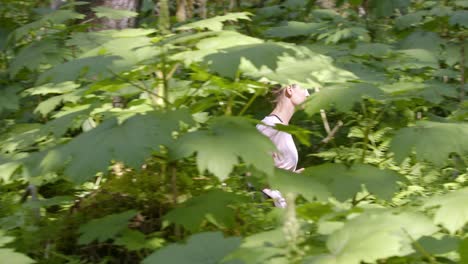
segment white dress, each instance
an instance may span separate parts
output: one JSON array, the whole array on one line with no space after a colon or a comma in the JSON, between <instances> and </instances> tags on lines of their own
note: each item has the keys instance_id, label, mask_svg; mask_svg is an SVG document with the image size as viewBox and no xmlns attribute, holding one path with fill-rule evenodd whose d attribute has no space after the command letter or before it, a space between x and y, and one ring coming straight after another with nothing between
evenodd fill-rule
<instances>
[{"instance_id":1,"label":"white dress","mask_svg":"<svg viewBox=\"0 0 468 264\"><path fill-rule=\"evenodd\" d=\"M283 131L279 131L273 128L277 123L282 124L282 121L275 115L271 115L266 117L261 121L266 125L260 124L257 125L257 129L263 134L270 138L276 147L278 151L272 154L274 161L276 167L292 171L295 171L298 161L298 152L296 146L292 137L289 133Z\"/></svg>"}]
</instances>

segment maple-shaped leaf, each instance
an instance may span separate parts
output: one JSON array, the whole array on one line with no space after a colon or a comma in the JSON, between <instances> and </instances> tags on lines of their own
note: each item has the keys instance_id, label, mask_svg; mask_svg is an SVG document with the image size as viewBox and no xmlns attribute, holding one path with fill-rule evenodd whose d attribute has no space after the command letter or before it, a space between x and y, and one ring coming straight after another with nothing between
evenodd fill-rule
<instances>
[{"instance_id":1,"label":"maple-shaped leaf","mask_svg":"<svg viewBox=\"0 0 468 264\"><path fill-rule=\"evenodd\" d=\"M185 110L180 110L163 113L161 112L148 112L144 115L135 115L128 118L120 124L117 119L113 118L104 122L95 128L76 137L66 144L48 151L38 164L31 160L31 170L35 171L39 170L38 174L52 170L53 171L65 167L65 175L69 176L73 181L80 183L92 178L97 172L105 172L110 164L112 160L124 162L124 164L138 169L147 157L154 151L159 151L161 145L169 146L173 140L172 132L177 130L181 121L190 124L192 119L189 113Z\"/></svg>"},{"instance_id":2,"label":"maple-shaped leaf","mask_svg":"<svg viewBox=\"0 0 468 264\"><path fill-rule=\"evenodd\" d=\"M389 63L388 69L392 70L395 69L419 69L427 67L429 68L438 69L439 67L438 60L435 53L431 51L424 49L408 49L404 50L399 50L394 53L400 55Z\"/></svg>"},{"instance_id":3,"label":"maple-shaped leaf","mask_svg":"<svg viewBox=\"0 0 468 264\"><path fill-rule=\"evenodd\" d=\"M298 84L305 88L320 87L327 83L342 83L351 80L357 79L356 75L355 75L349 71L342 69L334 65L332 58L312 51L312 50L303 47L293 46L286 46L294 50L295 56L282 56L278 58L277 67L275 70L265 67L258 69L254 67L245 67L241 63L241 71L248 76L260 79L264 79L284 84Z\"/></svg>"},{"instance_id":4,"label":"maple-shaped leaf","mask_svg":"<svg viewBox=\"0 0 468 264\"><path fill-rule=\"evenodd\" d=\"M468 238L465 238L460 244L459 248L460 260L459 264L468 264Z\"/></svg>"},{"instance_id":5,"label":"maple-shaped leaf","mask_svg":"<svg viewBox=\"0 0 468 264\"><path fill-rule=\"evenodd\" d=\"M126 229L128 225L128 221L136 215L137 211L133 210L129 210L121 213L108 215L98 219L94 219L80 226L79 231L81 235L78 239L78 244L88 244L96 240L97 242L101 243L106 241L106 240L115 238L118 233Z\"/></svg>"},{"instance_id":6,"label":"maple-shaped leaf","mask_svg":"<svg viewBox=\"0 0 468 264\"><path fill-rule=\"evenodd\" d=\"M395 97L405 100L409 98L423 98L428 101L437 104L441 103L446 97L457 98L459 88L451 84L444 83L440 82L432 81L430 82L419 83L417 82L399 82L385 85L381 86L382 90L389 93Z\"/></svg>"},{"instance_id":7,"label":"maple-shaped leaf","mask_svg":"<svg viewBox=\"0 0 468 264\"><path fill-rule=\"evenodd\" d=\"M468 221L468 206L467 202L468 192L468 188L464 188L442 195L433 197L424 203L423 207L426 208L437 206L434 217L434 222L443 226L452 234L461 229L465 226Z\"/></svg>"},{"instance_id":8,"label":"maple-shaped leaf","mask_svg":"<svg viewBox=\"0 0 468 264\"><path fill-rule=\"evenodd\" d=\"M222 30L223 26L223 22L227 21L250 20L251 13L247 12L238 12L236 13L229 13L225 15L220 16L216 16L211 18L206 19L190 23L184 25L176 28L176 30L180 30L201 29L207 29L213 31L218 31Z\"/></svg>"},{"instance_id":9,"label":"maple-shaped leaf","mask_svg":"<svg viewBox=\"0 0 468 264\"><path fill-rule=\"evenodd\" d=\"M462 123L445 123L429 121L419 121L413 126L404 128L397 131L391 142L390 151L395 153L395 161L400 162L411 154L414 149L416 156L419 160L424 160L429 161L439 166L444 164L447 160L450 153L457 153L464 156L468 151L468 124Z\"/></svg>"},{"instance_id":10,"label":"maple-shaped leaf","mask_svg":"<svg viewBox=\"0 0 468 264\"><path fill-rule=\"evenodd\" d=\"M398 189L398 181L404 181L403 177L399 176L396 172L388 170L382 170L373 166L364 164L355 164L349 168L342 164L332 164L330 163L306 168L301 176L310 178L318 182L327 188L329 193L333 194L338 200L345 200L353 197L357 192L361 191L361 186L364 185L369 192L383 199L390 199Z\"/></svg>"},{"instance_id":11,"label":"maple-shaped leaf","mask_svg":"<svg viewBox=\"0 0 468 264\"><path fill-rule=\"evenodd\" d=\"M37 83L40 84L47 82L59 83L69 81L73 81L82 76L82 77L90 79L97 79L95 78L110 76L109 67L117 60L122 58L118 56L93 56L95 57L90 57L75 59L55 66L49 70L41 74L38 79Z\"/></svg>"},{"instance_id":12,"label":"maple-shaped leaf","mask_svg":"<svg viewBox=\"0 0 468 264\"><path fill-rule=\"evenodd\" d=\"M136 17L139 13L128 10L115 9L103 6L98 6L91 9L95 12L96 17L100 18L105 17L111 19L123 19L125 18Z\"/></svg>"},{"instance_id":13,"label":"maple-shaped leaf","mask_svg":"<svg viewBox=\"0 0 468 264\"><path fill-rule=\"evenodd\" d=\"M221 50L217 53L208 55L204 58L205 62L209 64L209 68L215 72L225 77L235 78L237 72L241 63L242 58L250 62L258 69L264 66L272 70L276 69L278 65L277 63L279 56L287 54L292 54L295 52L286 46L281 45L274 43L261 43L257 44L250 44L237 46Z\"/></svg>"},{"instance_id":14,"label":"maple-shaped leaf","mask_svg":"<svg viewBox=\"0 0 468 264\"><path fill-rule=\"evenodd\" d=\"M232 170L234 165L239 164L239 157L246 163L254 166L258 169L268 174L273 173L273 161L270 154L274 147L270 140L257 131L253 125L246 119L241 117L231 117L225 116L212 119L207 130L201 130L185 134L177 140L175 146L171 148L171 156L175 159L186 157L196 152L198 169L202 174L206 169L222 180L226 179L229 174Z\"/></svg>"},{"instance_id":15,"label":"maple-shaped leaf","mask_svg":"<svg viewBox=\"0 0 468 264\"><path fill-rule=\"evenodd\" d=\"M324 29L327 25L323 23L307 23L295 21L287 21L287 25L277 27L273 27L265 31L265 35L270 37L285 38L300 36L307 36L313 33L317 33L319 30Z\"/></svg>"},{"instance_id":16,"label":"maple-shaped leaf","mask_svg":"<svg viewBox=\"0 0 468 264\"><path fill-rule=\"evenodd\" d=\"M382 98L384 94L382 90L370 84L360 83L355 83L353 84L349 83L344 85L339 85L329 86L320 90L320 91L311 95L305 105L305 112L311 115L317 113L322 109L328 109L332 106L339 111L345 112L351 109L355 103L362 101L362 97L368 97L376 99Z\"/></svg>"},{"instance_id":17,"label":"maple-shaped leaf","mask_svg":"<svg viewBox=\"0 0 468 264\"><path fill-rule=\"evenodd\" d=\"M378 58L383 58L387 57L393 52L392 47L392 46L384 44L378 43L359 43L355 50L350 53L356 56L370 56Z\"/></svg>"},{"instance_id":18,"label":"maple-shaped leaf","mask_svg":"<svg viewBox=\"0 0 468 264\"><path fill-rule=\"evenodd\" d=\"M218 264L230 253L239 247L241 240L239 237L232 237L224 238L221 232L206 232L196 234L189 237L186 244L172 244L157 251L145 258L142 263L145 264L157 264L161 263L182 264Z\"/></svg>"},{"instance_id":19,"label":"maple-shaped leaf","mask_svg":"<svg viewBox=\"0 0 468 264\"><path fill-rule=\"evenodd\" d=\"M383 259L395 256L405 256L413 253L412 243L421 237L433 234L438 230L434 225L429 218L421 214L413 212L405 212L399 213L386 209L380 209L363 213L345 222L343 226L331 234L328 238L326 243L330 254L321 255L312 257L305 261L305 263L318 264L358 264L363 262L370 263L374 263L379 259Z\"/></svg>"},{"instance_id":20,"label":"maple-shaped leaf","mask_svg":"<svg viewBox=\"0 0 468 264\"><path fill-rule=\"evenodd\" d=\"M41 64L51 64L58 63L63 60L61 52L57 45L57 41L52 39L43 39L45 40L35 41L20 50L16 56L14 56L12 60L8 70L11 76L14 77L22 68L26 68L32 71L37 69Z\"/></svg>"},{"instance_id":21,"label":"maple-shaped leaf","mask_svg":"<svg viewBox=\"0 0 468 264\"><path fill-rule=\"evenodd\" d=\"M34 112L39 113L40 113L44 116L48 115L51 112L58 106L63 103L70 102L75 103L79 101L82 97L82 96L85 91L86 90L82 89L80 90L76 90L69 93L64 94L51 97L39 103L35 109L34 108Z\"/></svg>"},{"instance_id":22,"label":"maple-shaped leaf","mask_svg":"<svg viewBox=\"0 0 468 264\"><path fill-rule=\"evenodd\" d=\"M208 216L213 217L217 223L227 227L233 226L235 219L235 213L233 209L228 206L230 205L246 201L245 197L237 195L233 193L226 192L219 190L213 190L192 198L183 203L178 207L171 210L170 212L163 216L163 218L173 223L179 224L192 232L198 230L200 226L206 218Z\"/></svg>"},{"instance_id":23,"label":"maple-shaped leaf","mask_svg":"<svg viewBox=\"0 0 468 264\"><path fill-rule=\"evenodd\" d=\"M39 95L58 94L62 94L67 93L73 91L77 88L81 86L80 85L70 81L66 82L60 83L49 83L24 90L23 93L29 95Z\"/></svg>"},{"instance_id":24,"label":"maple-shaped leaf","mask_svg":"<svg viewBox=\"0 0 468 264\"><path fill-rule=\"evenodd\" d=\"M417 11L398 17L395 21L395 25L397 29L402 30L410 27L421 22L422 22L424 15L426 15L428 11Z\"/></svg>"}]
</instances>

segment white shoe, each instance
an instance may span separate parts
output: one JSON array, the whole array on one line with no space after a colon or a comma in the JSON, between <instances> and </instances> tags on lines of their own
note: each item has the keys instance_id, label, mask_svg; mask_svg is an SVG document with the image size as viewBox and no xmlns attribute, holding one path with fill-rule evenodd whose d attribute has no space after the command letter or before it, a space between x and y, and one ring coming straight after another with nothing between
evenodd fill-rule
<instances>
[{"instance_id":1,"label":"white shoe","mask_svg":"<svg viewBox=\"0 0 468 264\"><path fill-rule=\"evenodd\" d=\"M268 196L273 199L275 207L282 208L286 208L287 204L285 199L284 198L278 190L276 190L266 189L268 188L262 190L262 192L266 194Z\"/></svg>"}]
</instances>

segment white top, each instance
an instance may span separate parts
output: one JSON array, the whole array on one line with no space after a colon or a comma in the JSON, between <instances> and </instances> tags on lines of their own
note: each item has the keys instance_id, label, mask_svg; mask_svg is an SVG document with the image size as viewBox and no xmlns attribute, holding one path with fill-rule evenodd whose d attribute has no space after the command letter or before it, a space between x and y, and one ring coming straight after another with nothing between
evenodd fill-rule
<instances>
[{"instance_id":1,"label":"white top","mask_svg":"<svg viewBox=\"0 0 468 264\"><path fill-rule=\"evenodd\" d=\"M278 151L272 154L274 161L276 167L292 171L295 171L298 161L298 152L292 137L289 133L283 131L279 131L273 128L274 124L282 123L277 116L267 116L261 121L266 125L260 124L256 126L259 131L263 134L269 137L276 147Z\"/></svg>"}]
</instances>

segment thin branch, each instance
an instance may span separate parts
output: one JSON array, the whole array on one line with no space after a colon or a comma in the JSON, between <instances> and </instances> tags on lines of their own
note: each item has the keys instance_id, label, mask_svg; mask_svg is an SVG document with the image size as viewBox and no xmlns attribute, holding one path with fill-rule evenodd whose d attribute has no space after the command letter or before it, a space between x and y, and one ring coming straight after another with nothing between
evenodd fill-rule
<instances>
[{"instance_id":1,"label":"thin branch","mask_svg":"<svg viewBox=\"0 0 468 264\"><path fill-rule=\"evenodd\" d=\"M251 97L247 103L242 109L239 113L239 114L237 115L242 116L245 112L250 106L258 96L258 92L255 92L253 96Z\"/></svg>"},{"instance_id":2,"label":"thin branch","mask_svg":"<svg viewBox=\"0 0 468 264\"><path fill-rule=\"evenodd\" d=\"M328 134L332 133L331 132L328 120L327 119L326 113L325 110L321 109L320 108L320 112L324 127L327 133Z\"/></svg>"},{"instance_id":3,"label":"thin branch","mask_svg":"<svg viewBox=\"0 0 468 264\"><path fill-rule=\"evenodd\" d=\"M332 138L333 140L334 136L337 132L342 125L343 127L343 123L340 119L338 122L333 128L327 136L327 137L322 140L321 142L324 143L328 143Z\"/></svg>"}]
</instances>

